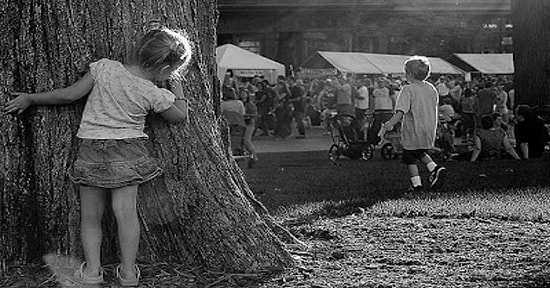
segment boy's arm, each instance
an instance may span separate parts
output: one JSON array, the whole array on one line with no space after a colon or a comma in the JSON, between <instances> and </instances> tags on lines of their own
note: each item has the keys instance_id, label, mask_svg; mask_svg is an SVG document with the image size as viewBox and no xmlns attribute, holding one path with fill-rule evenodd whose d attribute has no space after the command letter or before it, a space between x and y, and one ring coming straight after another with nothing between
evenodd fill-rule
<instances>
[{"instance_id":1,"label":"boy's arm","mask_svg":"<svg viewBox=\"0 0 550 288\"><path fill-rule=\"evenodd\" d=\"M392 130L396 123L398 123L402 118L404 114L403 111L399 110L397 110L395 114L386 122L384 124L384 128L388 131Z\"/></svg>"},{"instance_id":2,"label":"boy's arm","mask_svg":"<svg viewBox=\"0 0 550 288\"><path fill-rule=\"evenodd\" d=\"M13 95L17 97L6 103L4 108L4 112L9 113L17 112L19 114L23 113L26 109L32 105L54 105L71 103L83 97L90 92L94 85L94 81L89 71L83 77L73 84L67 87L40 93L34 93L30 94L17 92L11 93Z\"/></svg>"}]
</instances>

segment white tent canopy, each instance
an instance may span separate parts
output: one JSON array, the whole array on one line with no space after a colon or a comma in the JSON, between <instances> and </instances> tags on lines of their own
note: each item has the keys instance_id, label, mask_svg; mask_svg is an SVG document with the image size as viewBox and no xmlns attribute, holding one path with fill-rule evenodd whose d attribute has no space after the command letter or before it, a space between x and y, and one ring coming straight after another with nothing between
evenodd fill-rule
<instances>
[{"instance_id":1,"label":"white tent canopy","mask_svg":"<svg viewBox=\"0 0 550 288\"><path fill-rule=\"evenodd\" d=\"M309 69L321 69L334 68L344 73L365 74L403 74L403 63L411 57L404 55L385 54L350 52L337 52L319 51L307 60L301 67ZM427 57L430 62L433 74L463 74L463 71L440 58L436 57Z\"/></svg>"},{"instance_id":2,"label":"white tent canopy","mask_svg":"<svg viewBox=\"0 0 550 288\"><path fill-rule=\"evenodd\" d=\"M227 70L231 69L236 77L252 77L255 75L260 75L262 76L271 83L274 83L279 75L285 75L285 66L282 64L234 45L230 44L226 44L216 48L216 60L218 68L218 78L223 82Z\"/></svg>"},{"instance_id":3,"label":"white tent canopy","mask_svg":"<svg viewBox=\"0 0 550 288\"><path fill-rule=\"evenodd\" d=\"M513 54L509 53L480 54L473 53L457 53L452 56L450 60L452 63L460 67L468 72L488 74L513 74L514 72Z\"/></svg>"}]
</instances>

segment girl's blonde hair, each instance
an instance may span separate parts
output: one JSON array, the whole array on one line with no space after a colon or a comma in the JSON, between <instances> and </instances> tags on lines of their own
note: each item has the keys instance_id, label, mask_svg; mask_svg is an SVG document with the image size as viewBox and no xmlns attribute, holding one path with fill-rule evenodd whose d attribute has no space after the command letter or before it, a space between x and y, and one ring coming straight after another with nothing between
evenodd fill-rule
<instances>
[{"instance_id":1,"label":"girl's blonde hair","mask_svg":"<svg viewBox=\"0 0 550 288\"><path fill-rule=\"evenodd\" d=\"M154 73L159 71L163 66L177 67L174 74L179 74L180 71L185 69L191 60L193 52L193 47L186 34L181 31L176 31L166 28L162 28L149 31L136 43L133 55L133 62L145 70L150 71Z\"/></svg>"}]
</instances>

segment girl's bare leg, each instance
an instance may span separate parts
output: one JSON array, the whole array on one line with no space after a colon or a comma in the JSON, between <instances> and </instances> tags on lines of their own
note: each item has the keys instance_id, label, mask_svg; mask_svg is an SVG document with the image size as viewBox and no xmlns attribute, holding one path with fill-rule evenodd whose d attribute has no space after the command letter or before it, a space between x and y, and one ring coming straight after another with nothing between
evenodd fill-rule
<instances>
[{"instance_id":1,"label":"girl's bare leg","mask_svg":"<svg viewBox=\"0 0 550 288\"><path fill-rule=\"evenodd\" d=\"M137 196L138 186L136 185L112 189L112 208L117 221L118 229L118 233L121 255L121 273L123 278L127 280L135 279L136 275L135 267L140 237L140 226L137 213Z\"/></svg>"},{"instance_id":2,"label":"girl's bare leg","mask_svg":"<svg viewBox=\"0 0 550 288\"><path fill-rule=\"evenodd\" d=\"M99 275L101 253L102 231L102 219L105 206L106 189L88 186L80 186L81 225L81 238L86 265L84 271L85 274L89 276L94 277Z\"/></svg>"}]
</instances>

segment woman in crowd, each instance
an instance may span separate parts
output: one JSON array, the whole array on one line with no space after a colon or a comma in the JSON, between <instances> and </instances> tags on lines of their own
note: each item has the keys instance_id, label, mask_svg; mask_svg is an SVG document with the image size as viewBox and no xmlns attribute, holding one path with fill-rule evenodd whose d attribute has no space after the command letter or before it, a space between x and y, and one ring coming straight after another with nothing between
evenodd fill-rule
<instances>
[{"instance_id":1,"label":"woman in crowd","mask_svg":"<svg viewBox=\"0 0 550 288\"><path fill-rule=\"evenodd\" d=\"M244 119L245 128L244 141L244 145L246 149L252 156L252 161L257 161L258 159L255 148L252 142L252 136L255 129L255 123L258 111L257 107L251 100L250 93L245 89L240 90L240 100L243 102L245 110Z\"/></svg>"},{"instance_id":2,"label":"woman in crowd","mask_svg":"<svg viewBox=\"0 0 550 288\"><path fill-rule=\"evenodd\" d=\"M292 132L291 127L293 109L292 105L289 101L290 96L291 92L286 81L282 79L278 81L276 90L277 98L278 103L275 109L276 121L275 138L283 140L290 136Z\"/></svg>"},{"instance_id":3,"label":"woman in crowd","mask_svg":"<svg viewBox=\"0 0 550 288\"><path fill-rule=\"evenodd\" d=\"M450 89L449 93L451 102L451 104L456 112L460 110L460 106L459 105L460 101L463 97L463 89L462 87L459 79L454 79L450 81Z\"/></svg>"},{"instance_id":4,"label":"woman in crowd","mask_svg":"<svg viewBox=\"0 0 550 288\"><path fill-rule=\"evenodd\" d=\"M324 135L330 135L330 128L331 130L330 121L330 115L336 112L336 104L337 92L335 87L330 83L335 80L329 78L325 82L322 90L319 95L319 104L321 112L321 116L325 130Z\"/></svg>"},{"instance_id":5,"label":"woman in crowd","mask_svg":"<svg viewBox=\"0 0 550 288\"><path fill-rule=\"evenodd\" d=\"M475 115L475 110L476 96L474 90L471 85L473 84L468 81L464 90L464 97L461 98L459 108L460 106L461 124L461 134L463 142L469 141L473 135L476 126Z\"/></svg>"},{"instance_id":6,"label":"woman in crowd","mask_svg":"<svg viewBox=\"0 0 550 288\"><path fill-rule=\"evenodd\" d=\"M508 94L503 88L503 84L500 83L495 86L495 91L497 95L495 99L495 108L494 112L500 113L502 115L504 123L508 123L509 115L509 111L507 107L508 103Z\"/></svg>"},{"instance_id":7,"label":"woman in crowd","mask_svg":"<svg viewBox=\"0 0 550 288\"><path fill-rule=\"evenodd\" d=\"M265 82L260 81L255 85L258 89L255 95L255 98L259 115L258 114L259 119L258 128L262 129L262 134L259 136L268 136L270 130L272 130L271 120L273 115L269 114L274 107L274 98L271 92L268 88Z\"/></svg>"},{"instance_id":8,"label":"woman in crowd","mask_svg":"<svg viewBox=\"0 0 550 288\"><path fill-rule=\"evenodd\" d=\"M367 139L372 144L378 144L381 140L378 134L383 123L387 121L392 117L393 113L394 106L394 102L391 98L387 80L381 79L376 81L374 85L373 95L374 109L373 118L373 123L371 127L368 132Z\"/></svg>"},{"instance_id":9,"label":"woman in crowd","mask_svg":"<svg viewBox=\"0 0 550 288\"><path fill-rule=\"evenodd\" d=\"M223 100L220 104L220 108L222 113L226 119L228 125L230 126L234 125L243 127L245 126L244 121L244 117L245 111L243 103L239 100L235 89L229 87L224 91L222 100Z\"/></svg>"},{"instance_id":10,"label":"woman in crowd","mask_svg":"<svg viewBox=\"0 0 550 288\"><path fill-rule=\"evenodd\" d=\"M508 154L515 159L519 160L520 158L511 144L509 139L506 134L506 132L499 127L490 115L487 115L482 117L480 122L481 128L476 130L474 137L474 145L472 151L462 154L457 157L458 160L468 160L474 162L480 159L484 159L488 160L506 158Z\"/></svg>"}]
</instances>

